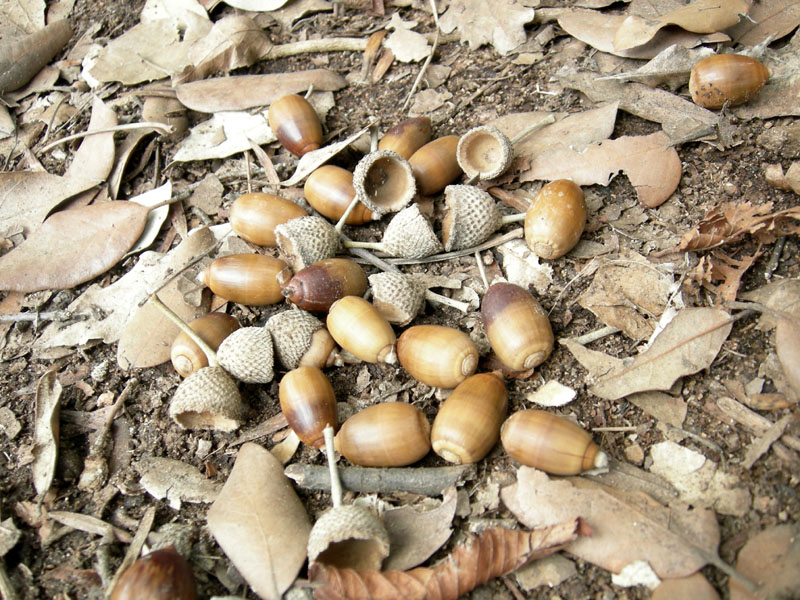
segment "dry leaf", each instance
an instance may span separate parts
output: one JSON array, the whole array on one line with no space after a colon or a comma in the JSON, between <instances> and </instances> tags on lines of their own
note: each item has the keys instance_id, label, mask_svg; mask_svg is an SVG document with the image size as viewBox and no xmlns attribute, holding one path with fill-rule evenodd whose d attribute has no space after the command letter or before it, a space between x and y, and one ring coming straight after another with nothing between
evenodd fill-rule
<instances>
[{"instance_id":1,"label":"dry leaf","mask_svg":"<svg viewBox=\"0 0 800 600\"><path fill-rule=\"evenodd\" d=\"M390 555L383 561L382 569L389 571L394 570L403 571L417 566L426 560L448 540L452 532L452 521L456 511L457 495L455 486L444 491L442 500L436 508L422 512L409 505L386 510L382 515L382 519L389 535L390 547Z\"/></svg>"},{"instance_id":2,"label":"dry leaf","mask_svg":"<svg viewBox=\"0 0 800 600\"><path fill-rule=\"evenodd\" d=\"M738 292L742 277L762 254L763 250L758 250L751 256L747 256L741 259L735 259L717 251L713 252L711 256L703 256L697 266L689 274L689 278L693 279L715 294L719 302L727 302L735 300ZM719 285L712 285L716 281L722 281Z\"/></svg>"},{"instance_id":3,"label":"dry leaf","mask_svg":"<svg viewBox=\"0 0 800 600\"><path fill-rule=\"evenodd\" d=\"M755 46L769 39L777 40L791 33L800 23L800 2L796 0L762 0L752 4L749 13L749 19L743 19L735 26L731 28L729 32L734 43L749 46Z\"/></svg>"},{"instance_id":4,"label":"dry leaf","mask_svg":"<svg viewBox=\"0 0 800 600\"><path fill-rule=\"evenodd\" d=\"M85 137L76 151L69 168L64 176L73 179L94 179L105 182L114 167L114 133L99 133ZM117 126L117 114L95 95L92 99L92 116L89 122L88 131Z\"/></svg>"},{"instance_id":5,"label":"dry leaf","mask_svg":"<svg viewBox=\"0 0 800 600\"><path fill-rule=\"evenodd\" d=\"M222 0L225 4L241 10L257 12L263 12L272 11L280 8L286 4L288 0Z\"/></svg>"},{"instance_id":6,"label":"dry leaf","mask_svg":"<svg viewBox=\"0 0 800 600\"><path fill-rule=\"evenodd\" d=\"M625 492L604 486L582 477L550 478L544 473L533 468L523 467L518 470L517 483L503 489L501 495L503 502L520 521L528 527L538 527L580 515L592 531L591 536L579 538L566 548L568 552L617 574L628 564L637 560L646 560L661 579L688 576L707 562L694 548L693 544L714 555L720 539L719 529L712 510L682 506L665 507L643 492Z\"/></svg>"},{"instance_id":7,"label":"dry leaf","mask_svg":"<svg viewBox=\"0 0 800 600\"><path fill-rule=\"evenodd\" d=\"M400 62L415 62L423 60L429 56L431 50L426 37L411 30L417 25L417 21L404 21L399 17L399 12L395 12L390 21L386 26L387 29L395 29L385 42L385 47L389 49Z\"/></svg>"},{"instance_id":8,"label":"dry leaf","mask_svg":"<svg viewBox=\"0 0 800 600\"><path fill-rule=\"evenodd\" d=\"M512 0L499 0L489 3L479 0L451 0L449 8L440 18L440 28L445 33L452 33L457 27L461 35L461 43L467 42L473 50L484 44L492 44L497 52L505 56L527 40L524 26L534 19L534 10L519 5Z\"/></svg>"},{"instance_id":9,"label":"dry leaf","mask_svg":"<svg viewBox=\"0 0 800 600\"><path fill-rule=\"evenodd\" d=\"M550 380L526 397L527 401L532 402L541 406L554 407L564 406L569 403L575 398L577 394L576 390L564 385L559 382L554 380Z\"/></svg>"},{"instance_id":10,"label":"dry leaf","mask_svg":"<svg viewBox=\"0 0 800 600\"><path fill-rule=\"evenodd\" d=\"M130 132L122 141L116 153L116 163L114 168L108 179L109 194L113 200L117 200L121 184L126 172L127 165L130 158L143 140L151 135L152 131L142 130L135 130ZM143 154L145 157L149 156L147 147L145 147ZM152 140L149 144L153 145Z\"/></svg>"},{"instance_id":11,"label":"dry leaf","mask_svg":"<svg viewBox=\"0 0 800 600\"><path fill-rule=\"evenodd\" d=\"M0 558L4 557L17 543L22 535L11 518L8 518L1 522L0 523Z\"/></svg>"},{"instance_id":12,"label":"dry leaf","mask_svg":"<svg viewBox=\"0 0 800 600\"><path fill-rule=\"evenodd\" d=\"M750 581L759 585L755 594L750 593L734 578L729 579L730 600L755 600L787 598L795 597L800 586L800 571L797 567L800 562L800 532L796 523L772 526L751 537L739 552L735 568L738 573Z\"/></svg>"},{"instance_id":13,"label":"dry leaf","mask_svg":"<svg viewBox=\"0 0 800 600\"><path fill-rule=\"evenodd\" d=\"M261 598L279 600L284 591L291 586L306 558L306 546L311 526L309 518L290 482L284 475L282 465L271 453L254 443L245 443L240 449L229 477L207 516L208 528L222 549L250 586Z\"/></svg>"},{"instance_id":14,"label":"dry leaf","mask_svg":"<svg viewBox=\"0 0 800 600\"><path fill-rule=\"evenodd\" d=\"M624 172L637 192L637 196L644 205L651 208L658 206L668 199L677 187L681 177L681 163L678 154L670 144L669 138L661 131L647 136L624 137L590 146L581 152L562 145L552 147L546 154L539 155L532 160L530 169L520 174L521 181L569 179L582 186L595 184L608 185L613 177L620 171Z\"/></svg>"},{"instance_id":15,"label":"dry leaf","mask_svg":"<svg viewBox=\"0 0 800 600\"><path fill-rule=\"evenodd\" d=\"M56 370L48 370L37 382L35 403L34 436L34 444L32 452L34 458L31 468L34 486L39 496L43 496L51 486L55 473L59 441L59 412L62 387L57 378Z\"/></svg>"},{"instance_id":16,"label":"dry leaf","mask_svg":"<svg viewBox=\"0 0 800 600\"><path fill-rule=\"evenodd\" d=\"M618 399L636 392L656 390L669 390L675 381L682 377L709 367L719 352L732 327L732 320L726 312L710 308L690 308L679 311L676 317L661 331L647 350L636 356L630 366L614 371L603 377L590 388L591 393L606 399Z\"/></svg>"},{"instance_id":17,"label":"dry leaf","mask_svg":"<svg viewBox=\"0 0 800 600\"><path fill-rule=\"evenodd\" d=\"M732 112L738 117L744 119L751 119L756 118L765 119L780 116L800 115L800 104L797 100L800 96L800 30L794 35L789 43L777 50L767 48L760 59L770 71L770 78L754 99L735 108Z\"/></svg>"},{"instance_id":18,"label":"dry leaf","mask_svg":"<svg viewBox=\"0 0 800 600\"><path fill-rule=\"evenodd\" d=\"M16 90L28 83L54 56L59 53L72 36L72 31L67 20L60 20L52 23L19 40L5 40L0 43L0 94Z\"/></svg>"},{"instance_id":19,"label":"dry leaf","mask_svg":"<svg viewBox=\"0 0 800 600\"><path fill-rule=\"evenodd\" d=\"M553 280L553 267L546 261L540 261L538 256L532 252L524 241L517 239L505 243L496 248L503 258L502 264L504 272L508 281L527 289L529 285L533 285L538 294L545 294Z\"/></svg>"},{"instance_id":20,"label":"dry leaf","mask_svg":"<svg viewBox=\"0 0 800 600\"><path fill-rule=\"evenodd\" d=\"M708 581L702 573L698 572L688 577L676 579L671 579L663 581L654 591L651 600L671 600L680 599L685 600L689 599L696 600L720 600L720 597L716 590Z\"/></svg>"},{"instance_id":21,"label":"dry leaf","mask_svg":"<svg viewBox=\"0 0 800 600\"><path fill-rule=\"evenodd\" d=\"M624 50L643 45L649 42L661 28L671 25L676 25L688 31L696 33L712 33L722 31L737 24L740 14L747 14L751 5L745 0L728 0L724 3L717 0L694 0L696 1L654 19L646 19L633 15L627 17L616 32L614 40L614 47L618 50Z\"/></svg>"},{"instance_id":22,"label":"dry leaf","mask_svg":"<svg viewBox=\"0 0 800 600\"><path fill-rule=\"evenodd\" d=\"M135 243L125 255L128 256L141 251L150 246L155 240L159 232L169 213L169 205L163 203L167 202L172 196L172 183L168 179L166 183L159 187L129 199L130 202L136 203L149 209L155 205L164 204L157 208L149 210L145 226L143 231Z\"/></svg>"},{"instance_id":23,"label":"dry leaf","mask_svg":"<svg viewBox=\"0 0 800 600\"><path fill-rule=\"evenodd\" d=\"M336 91L346 86L345 78L333 71L322 68L304 71L257 75L245 75L210 79L185 83L175 86L177 97L183 105L192 110L210 113L222 111L239 111L258 106L268 106L275 100L284 95L304 92L311 87L317 91Z\"/></svg>"},{"instance_id":24,"label":"dry leaf","mask_svg":"<svg viewBox=\"0 0 800 600\"><path fill-rule=\"evenodd\" d=\"M148 209L134 203L124 202L108 202L56 213L49 218L23 242L13 250L0 258L0 289L27 292L49 289L67 289L89 280L113 267L132 246L140 235L146 222Z\"/></svg>"},{"instance_id":25,"label":"dry leaf","mask_svg":"<svg viewBox=\"0 0 800 600\"><path fill-rule=\"evenodd\" d=\"M351 569L337 569L316 562L309 570L309 578L316 586L314 596L316 600L348 600L354 598L421 600L455 600L490 579L507 574L534 560L550 555L578 537L580 527L579 518L570 519L546 528L530 531L507 530L500 528L487 530L477 537L470 536L466 545L457 547L445 561L432 568L421 567L408 571L366 571L358 572Z\"/></svg>"},{"instance_id":26,"label":"dry leaf","mask_svg":"<svg viewBox=\"0 0 800 600\"><path fill-rule=\"evenodd\" d=\"M0 24L17 35L25 33L32 33L41 29L45 26L45 4L44 0L18 0L13 2L6 2L0 3Z\"/></svg>"},{"instance_id":27,"label":"dry leaf","mask_svg":"<svg viewBox=\"0 0 800 600\"><path fill-rule=\"evenodd\" d=\"M180 461L163 457L145 456L134 466L141 476L140 483L150 495L157 499L166 498L170 507L179 511L182 502L197 503L210 503L215 501L222 486L206 477L195 467Z\"/></svg>"},{"instance_id":28,"label":"dry leaf","mask_svg":"<svg viewBox=\"0 0 800 600\"><path fill-rule=\"evenodd\" d=\"M601 77L599 80L635 81L653 87L663 85L672 90L676 90L688 82L692 67L701 60L715 54L713 50L707 47L689 48L673 44L661 52L646 64L634 71Z\"/></svg>"},{"instance_id":29,"label":"dry leaf","mask_svg":"<svg viewBox=\"0 0 800 600\"><path fill-rule=\"evenodd\" d=\"M797 320L786 318L780 318L777 322L775 338L776 352L784 374L786 381L798 397L800 397L800 326Z\"/></svg>"},{"instance_id":30,"label":"dry leaf","mask_svg":"<svg viewBox=\"0 0 800 600\"><path fill-rule=\"evenodd\" d=\"M749 291L741 295L741 299L759 303L790 318L800 322L800 279L779 279L754 290ZM776 320L770 312L765 312L759 317L758 330L770 330L776 326Z\"/></svg>"}]
</instances>

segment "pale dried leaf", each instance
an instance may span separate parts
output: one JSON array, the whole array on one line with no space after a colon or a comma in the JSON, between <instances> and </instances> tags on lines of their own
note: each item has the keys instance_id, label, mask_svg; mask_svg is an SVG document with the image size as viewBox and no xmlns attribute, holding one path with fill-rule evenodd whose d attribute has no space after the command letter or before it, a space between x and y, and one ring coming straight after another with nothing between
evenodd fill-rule
<instances>
[{"instance_id":1,"label":"pale dried leaf","mask_svg":"<svg viewBox=\"0 0 800 600\"><path fill-rule=\"evenodd\" d=\"M564 385L559 382L554 380L550 380L526 397L527 400L541 406L554 407L564 406L569 403L575 398L577 394L576 390Z\"/></svg>"},{"instance_id":2,"label":"pale dried leaf","mask_svg":"<svg viewBox=\"0 0 800 600\"><path fill-rule=\"evenodd\" d=\"M293 457L300 445L300 439L294 431L290 429L288 435L280 442L274 446L270 451L281 463L282 465L286 465Z\"/></svg>"},{"instance_id":3,"label":"pale dried leaf","mask_svg":"<svg viewBox=\"0 0 800 600\"><path fill-rule=\"evenodd\" d=\"M720 600L720 597L716 590L708 581L702 573L698 572L688 577L676 579L671 579L663 581L654 591L651 600L667 600L682 599L703 600Z\"/></svg>"},{"instance_id":4,"label":"pale dried leaf","mask_svg":"<svg viewBox=\"0 0 800 600\"><path fill-rule=\"evenodd\" d=\"M774 311L778 311L800 323L800 279L780 279L740 295L740 299L760 303ZM769 312L765 312L759 318L758 329L767 330L774 328L776 324L776 318Z\"/></svg>"},{"instance_id":5,"label":"pale dried leaf","mask_svg":"<svg viewBox=\"0 0 800 600\"><path fill-rule=\"evenodd\" d=\"M125 255L128 256L141 251L150 246L155 240L169 213L169 205L165 204L148 212L146 223L143 231L133 246ZM172 182L168 179L166 183L159 187L131 198L129 200L147 208L166 202L172 197Z\"/></svg>"},{"instance_id":6,"label":"pale dried leaf","mask_svg":"<svg viewBox=\"0 0 800 600\"><path fill-rule=\"evenodd\" d=\"M515 574L515 579L523 591L529 592L541 586L547 586L552 589L578 573L574 562L559 553L542 559L517 570Z\"/></svg>"},{"instance_id":7,"label":"pale dried leaf","mask_svg":"<svg viewBox=\"0 0 800 600\"><path fill-rule=\"evenodd\" d=\"M34 428L34 444L32 452L34 458L31 468L34 487L41 498L51 486L55 473L59 442L59 412L62 387L57 378L56 370L49 370L38 380L36 388Z\"/></svg>"},{"instance_id":8,"label":"pale dried leaf","mask_svg":"<svg viewBox=\"0 0 800 600\"><path fill-rule=\"evenodd\" d=\"M776 352L784 374L786 381L797 395L800 397L800 325L796 319L780 318L777 323L775 338Z\"/></svg>"},{"instance_id":9,"label":"pale dried leaf","mask_svg":"<svg viewBox=\"0 0 800 600\"><path fill-rule=\"evenodd\" d=\"M510 0L499 0L489 3L479 0L451 0L449 8L440 18L440 27L444 33L451 33L457 28L461 35L461 42L467 42L473 50L484 44L492 44L498 53L506 55L527 40L524 26L534 19L534 10L521 6Z\"/></svg>"},{"instance_id":10,"label":"pale dried leaf","mask_svg":"<svg viewBox=\"0 0 800 600\"><path fill-rule=\"evenodd\" d=\"M421 91L415 94L413 103L409 109L409 117L424 115L430 115L453 97L452 93L445 89L439 90L429 88Z\"/></svg>"},{"instance_id":11,"label":"pale dried leaf","mask_svg":"<svg viewBox=\"0 0 800 600\"><path fill-rule=\"evenodd\" d=\"M701 60L715 54L713 50L704 46L697 48L688 48L674 44L662 51L646 64L634 71L616 74L600 78L602 80L614 80L639 82L652 87L664 85L671 90L676 90L688 82L692 67Z\"/></svg>"},{"instance_id":12,"label":"pale dried leaf","mask_svg":"<svg viewBox=\"0 0 800 600\"><path fill-rule=\"evenodd\" d=\"M682 377L709 367L718 354L732 327L732 320L726 312L710 308L690 308L679 311L677 315L656 338L646 351L636 356L629 366L606 375L590 388L591 393L607 399L617 399L636 392L656 390L669 390L675 381Z\"/></svg>"},{"instance_id":13,"label":"pale dried leaf","mask_svg":"<svg viewBox=\"0 0 800 600\"><path fill-rule=\"evenodd\" d=\"M150 495L157 499L166 499L170 507L179 511L182 502L197 503L210 503L215 501L222 486L206 477L195 467L181 461L163 457L145 456L134 466L141 476L140 483Z\"/></svg>"},{"instance_id":14,"label":"pale dried leaf","mask_svg":"<svg viewBox=\"0 0 800 600\"><path fill-rule=\"evenodd\" d=\"M197 18L204 20L208 20L208 11L196 0L147 0L139 15L141 22L150 22L164 19L172 21L181 29L189 27L194 23Z\"/></svg>"},{"instance_id":15,"label":"pale dried leaf","mask_svg":"<svg viewBox=\"0 0 800 600\"><path fill-rule=\"evenodd\" d=\"M286 4L288 0L223 0L224 3L228 5L241 10L259 12L263 12L272 11L280 8Z\"/></svg>"},{"instance_id":16,"label":"pale dried leaf","mask_svg":"<svg viewBox=\"0 0 800 600\"><path fill-rule=\"evenodd\" d=\"M770 78L754 99L744 104L734 108L733 113L738 117L744 119L751 119L755 118L764 119L780 116L795 116L800 115L800 102L796 102L800 94L800 32L796 32L789 43L777 50L767 48L760 59L770 71Z\"/></svg>"},{"instance_id":17,"label":"pale dried leaf","mask_svg":"<svg viewBox=\"0 0 800 600\"><path fill-rule=\"evenodd\" d=\"M661 581L646 561L635 561L625 566L619 574L612 574L611 579L613 584L622 587L628 587L643 586L653 590L661 583Z\"/></svg>"},{"instance_id":18,"label":"pale dried leaf","mask_svg":"<svg viewBox=\"0 0 800 600\"><path fill-rule=\"evenodd\" d=\"M111 173L115 162L115 148L113 131L106 133L90 135L83 139L64 177L76 179L105 181ZM92 100L92 111L88 131L113 127L118 124L116 113L95 95Z\"/></svg>"},{"instance_id":19,"label":"pale dried leaf","mask_svg":"<svg viewBox=\"0 0 800 600\"><path fill-rule=\"evenodd\" d=\"M11 518L8 518L1 522L0 523L0 558L6 555L16 544L21 536L21 534Z\"/></svg>"},{"instance_id":20,"label":"pale dried leaf","mask_svg":"<svg viewBox=\"0 0 800 600\"><path fill-rule=\"evenodd\" d=\"M706 560L692 547L692 543L714 555L720 539L719 529L713 511L677 505L668 509L642 492L622 492L580 477L550 478L543 472L527 467L518 469L517 483L503 489L500 496L507 507L526 527L539 527L579 515L593 531L590 537L581 537L566 548L568 552L610 571L619 572L626 565L636 560L646 560L661 579L688 576L704 565Z\"/></svg>"},{"instance_id":21,"label":"pale dried leaf","mask_svg":"<svg viewBox=\"0 0 800 600\"><path fill-rule=\"evenodd\" d=\"M207 516L208 528L222 549L250 586L261 598L278 600L283 592L291 586L306 558L306 546L311 526L309 518L289 479L284 476L282 464L266 450L253 443L246 443L240 449L229 477Z\"/></svg>"},{"instance_id":22,"label":"pale dried leaf","mask_svg":"<svg viewBox=\"0 0 800 600\"><path fill-rule=\"evenodd\" d=\"M275 11L270 14L282 27L285 30L291 29L295 22L304 17L313 14L321 12L329 12L333 10L332 4L325 0L294 0L287 6Z\"/></svg>"},{"instance_id":23,"label":"pale dried leaf","mask_svg":"<svg viewBox=\"0 0 800 600\"><path fill-rule=\"evenodd\" d=\"M392 17L391 21L386 25L386 29L394 29L385 42L385 47L392 51L395 57L402 62L417 62L427 58L431 50L426 37L411 30L417 25L416 21L404 21L399 17L399 12L395 12Z\"/></svg>"},{"instance_id":24,"label":"pale dried leaf","mask_svg":"<svg viewBox=\"0 0 800 600\"><path fill-rule=\"evenodd\" d=\"M19 33L33 33L45 27L45 4L44 0L19 0L17 1L0 3L0 22L3 26Z\"/></svg>"},{"instance_id":25,"label":"pale dried leaf","mask_svg":"<svg viewBox=\"0 0 800 600\"><path fill-rule=\"evenodd\" d=\"M762 0L750 6L749 19L742 19L740 23L730 29L729 33L734 43L749 46L756 46L769 38L774 41L780 39L795 30L800 23L800 0Z\"/></svg>"},{"instance_id":26,"label":"pale dried leaf","mask_svg":"<svg viewBox=\"0 0 800 600\"><path fill-rule=\"evenodd\" d=\"M523 240L512 240L496 248L503 258L503 269L508 281L526 289L532 284L539 294L545 294L553 279L553 269L551 265L545 262L540 262L539 258L529 249Z\"/></svg>"},{"instance_id":27,"label":"pale dried leaf","mask_svg":"<svg viewBox=\"0 0 800 600\"><path fill-rule=\"evenodd\" d=\"M729 580L730 600L754 600L762 598L789 598L795 595L800 586L800 571L797 567L800 562L800 532L796 523L768 527L752 536L738 553L735 569L739 574L759 586L754 594L749 593L733 576Z\"/></svg>"},{"instance_id":28,"label":"pale dried leaf","mask_svg":"<svg viewBox=\"0 0 800 600\"><path fill-rule=\"evenodd\" d=\"M681 177L681 162L676 150L670 144L669 138L661 131L647 136L627 136L593 145L580 152L562 145L552 147L548 153L536 157L532 160L530 169L521 174L521 181L571 179L580 186L596 184L607 185L620 170L624 172L637 192L637 196L644 205L652 208L662 204L676 189Z\"/></svg>"},{"instance_id":29,"label":"pale dried leaf","mask_svg":"<svg viewBox=\"0 0 800 600\"><path fill-rule=\"evenodd\" d=\"M23 242L13 250L0 258L0 289L28 292L49 289L67 289L89 280L113 267L133 245L143 230L147 217L147 209L136 204L127 202L108 202L56 213L48 219Z\"/></svg>"},{"instance_id":30,"label":"pale dried leaf","mask_svg":"<svg viewBox=\"0 0 800 600\"><path fill-rule=\"evenodd\" d=\"M1 40L0 45L0 93L14 91L26 85L63 47L70 39L72 31L67 20L60 20L52 23L43 28L37 27L26 36L15 40ZM13 2L6 5L20 5ZM8 21L0 18L0 23Z\"/></svg>"}]
</instances>

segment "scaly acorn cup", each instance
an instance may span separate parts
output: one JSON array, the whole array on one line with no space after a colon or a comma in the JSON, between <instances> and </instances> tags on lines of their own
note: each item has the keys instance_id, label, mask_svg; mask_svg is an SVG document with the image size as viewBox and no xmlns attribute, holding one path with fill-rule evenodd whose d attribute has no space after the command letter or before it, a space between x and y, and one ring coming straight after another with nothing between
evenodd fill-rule
<instances>
[{"instance_id":1,"label":"scaly acorn cup","mask_svg":"<svg viewBox=\"0 0 800 600\"><path fill-rule=\"evenodd\" d=\"M338 347L330 334L321 321L305 310L285 310L270 317L264 326L272 336L275 352L279 360L287 369L292 370L304 365L314 366L321 368L343 364L337 351Z\"/></svg>"},{"instance_id":2,"label":"scaly acorn cup","mask_svg":"<svg viewBox=\"0 0 800 600\"><path fill-rule=\"evenodd\" d=\"M366 155L358 162L353 174L353 184L358 200L372 211L380 215L401 210L413 199L416 193L416 184L412 168L408 161L395 152L383 150L377 150Z\"/></svg>"},{"instance_id":3,"label":"scaly acorn cup","mask_svg":"<svg viewBox=\"0 0 800 600\"><path fill-rule=\"evenodd\" d=\"M476 187L469 185L450 185L445 188L445 195L448 212L442 223L442 240L446 251L460 250L473 247L485 241L504 224L520 221L525 218L525 214L502 216L492 196Z\"/></svg>"},{"instance_id":4,"label":"scaly acorn cup","mask_svg":"<svg viewBox=\"0 0 800 600\"><path fill-rule=\"evenodd\" d=\"M372 302L381 314L391 323L402 327L411 322L423 309L425 300L425 288L414 278L398 272L385 272L369 275L369 280L372 291Z\"/></svg>"},{"instance_id":5,"label":"scaly acorn cup","mask_svg":"<svg viewBox=\"0 0 800 600\"><path fill-rule=\"evenodd\" d=\"M318 216L309 216L291 220L275 227L275 232L278 246L295 272L312 264L335 256L340 244L339 234L329 222Z\"/></svg>"},{"instance_id":6,"label":"scaly acorn cup","mask_svg":"<svg viewBox=\"0 0 800 600\"><path fill-rule=\"evenodd\" d=\"M441 250L441 244L435 235L429 222L420 212L418 204L412 204L395 215L386 228L381 242L361 242L346 240L343 245L348 248L362 248L378 250L390 255L410 259L423 258L435 254Z\"/></svg>"},{"instance_id":7,"label":"scaly acorn cup","mask_svg":"<svg viewBox=\"0 0 800 600\"><path fill-rule=\"evenodd\" d=\"M246 327L237 330L223 341L217 351L217 357L220 365L231 375L238 380L247 383L268 383L274 378L273 361L273 343L270 333L261 327Z\"/></svg>"}]
</instances>

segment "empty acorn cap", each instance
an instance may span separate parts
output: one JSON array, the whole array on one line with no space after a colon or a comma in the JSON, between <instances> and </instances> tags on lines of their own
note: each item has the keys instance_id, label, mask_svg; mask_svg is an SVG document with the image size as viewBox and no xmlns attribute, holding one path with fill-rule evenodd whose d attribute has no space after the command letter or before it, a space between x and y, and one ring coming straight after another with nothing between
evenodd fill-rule
<instances>
[{"instance_id":1,"label":"empty acorn cap","mask_svg":"<svg viewBox=\"0 0 800 600\"><path fill-rule=\"evenodd\" d=\"M202 368L189 376L179 385L170 403L169 412L170 416L182 429L210 429L228 432L235 430L240 426L244 416L244 407L236 384L221 366Z\"/></svg>"},{"instance_id":2,"label":"empty acorn cap","mask_svg":"<svg viewBox=\"0 0 800 600\"><path fill-rule=\"evenodd\" d=\"M354 170L353 179L353 186L360 201L376 214L382 214L398 211L407 205L414 197L416 193L416 182L412 168L409 162L396 153L388 150L377 150L366 155L361 159Z\"/></svg>"},{"instance_id":3,"label":"empty acorn cap","mask_svg":"<svg viewBox=\"0 0 800 600\"><path fill-rule=\"evenodd\" d=\"M303 310L286 310L271 316L264 326L272 336L275 352L279 360L287 369L292 370L298 368L302 363L317 366L321 368L335 364L338 357L336 350L336 345L322 322L310 313ZM315 360L303 361L310 353L319 355ZM316 352L317 345L320 351Z\"/></svg>"},{"instance_id":4,"label":"empty acorn cap","mask_svg":"<svg viewBox=\"0 0 800 600\"><path fill-rule=\"evenodd\" d=\"M275 232L277 244L294 270L298 271L316 262L335 256L340 244L339 234L331 224L323 218L318 216L307 216L294 219L275 227Z\"/></svg>"},{"instance_id":5,"label":"empty acorn cap","mask_svg":"<svg viewBox=\"0 0 800 600\"><path fill-rule=\"evenodd\" d=\"M238 380L247 383L267 383L273 379L273 343L270 333L261 327L245 327L235 331L236 336L229 335L218 348L217 357L219 364L232 376Z\"/></svg>"},{"instance_id":6,"label":"empty acorn cap","mask_svg":"<svg viewBox=\"0 0 800 600\"><path fill-rule=\"evenodd\" d=\"M390 323L405 326L418 315L424 306L425 294L425 288L415 279L411 276L396 272L383 272L369 276L373 297L373 304Z\"/></svg>"},{"instance_id":7,"label":"empty acorn cap","mask_svg":"<svg viewBox=\"0 0 800 600\"><path fill-rule=\"evenodd\" d=\"M503 173L509 166L513 158L513 150L511 142L500 130L492 126L482 126L471 129L459 139L456 156L458 163L466 175L470 178L476 177L480 180L494 179Z\"/></svg>"},{"instance_id":8,"label":"empty acorn cap","mask_svg":"<svg viewBox=\"0 0 800 600\"><path fill-rule=\"evenodd\" d=\"M448 212L442 223L442 240L446 251L459 250L472 247L481 243L490 237L502 224L500 212L490 194L474 186L466 185L450 185L445 188L445 194Z\"/></svg>"},{"instance_id":9,"label":"empty acorn cap","mask_svg":"<svg viewBox=\"0 0 800 600\"><path fill-rule=\"evenodd\" d=\"M435 235L429 222L420 212L418 204L414 203L396 214L387 226L382 239L382 243L386 252L394 256L412 259L423 258L434 254L440 251L442 247L438 239Z\"/></svg>"},{"instance_id":10,"label":"empty acorn cap","mask_svg":"<svg viewBox=\"0 0 800 600\"><path fill-rule=\"evenodd\" d=\"M311 529L307 546L309 564L316 562L340 568L348 568L360 571L379 571L383 560L389 553L389 536L381 520L368 509L354 505L342 505L331 509L320 517Z\"/></svg>"}]
</instances>

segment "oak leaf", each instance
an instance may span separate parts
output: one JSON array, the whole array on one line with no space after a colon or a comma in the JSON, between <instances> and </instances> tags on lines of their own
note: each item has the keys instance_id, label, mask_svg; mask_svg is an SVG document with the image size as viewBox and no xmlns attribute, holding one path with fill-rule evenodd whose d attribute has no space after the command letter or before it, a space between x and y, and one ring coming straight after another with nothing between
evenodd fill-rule
<instances>
[{"instance_id":1,"label":"oak leaf","mask_svg":"<svg viewBox=\"0 0 800 600\"><path fill-rule=\"evenodd\" d=\"M534 19L534 10L520 5L508 0L498 0L494 2L485 2L481 0L452 0L448 9L440 19L440 27L444 33L450 33L458 28L461 34L461 42L468 42L471 49L475 49L484 44L491 43L500 55L505 55L526 41L525 25Z\"/></svg>"}]
</instances>

